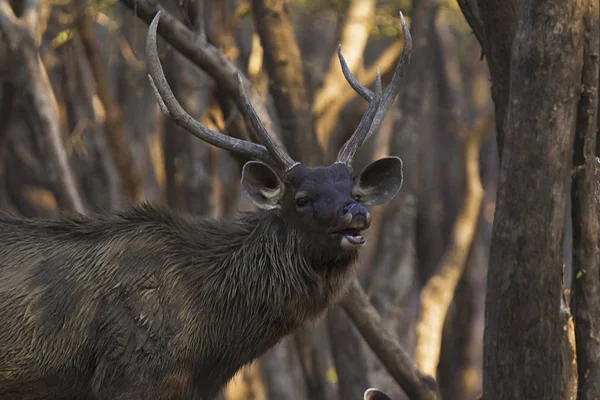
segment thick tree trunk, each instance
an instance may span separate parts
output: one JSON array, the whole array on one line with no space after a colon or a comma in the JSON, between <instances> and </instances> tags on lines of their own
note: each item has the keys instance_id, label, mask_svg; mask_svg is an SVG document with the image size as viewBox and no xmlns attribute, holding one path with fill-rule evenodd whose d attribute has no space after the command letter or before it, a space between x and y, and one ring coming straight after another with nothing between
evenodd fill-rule
<instances>
[{"instance_id":1,"label":"thick tree trunk","mask_svg":"<svg viewBox=\"0 0 600 400\"><path fill-rule=\"evenodd\" d=\"M509 94L505 118L501 169L492 239L486 303L486 327L484 339L484 368L483 399L571 399L575 375L574 366L564 354L568 344L563 329L564 316L560 314L563 287L562 254L566 200L568 195L575 125L580 88L583 57L583 2L566 2L561 0L537 1L522 1L519 13L520 22L513 43L510 80Z\"/></svg>"},{"instance_id":2,"label":"thick tree trunk","mask_svg":"<svg viewBox=\"0 0 600 400\"><path fill-rule=\"evenodd\" d=\"M582 78L582 94L579 104L578 117L573 157L574 169L572 188L573 255L574 292L573 302L573 312L575 320L575 334L577 346L578 380L578 400L591 400L600 398L600 323L600 271L598 261L598 235L599 229L597 208L597 164L595 159L597 127L599 66L598 47L600 43L599 25L599 0L591 0L586 11L585 57Z\"/></svg>"}]
</instances>

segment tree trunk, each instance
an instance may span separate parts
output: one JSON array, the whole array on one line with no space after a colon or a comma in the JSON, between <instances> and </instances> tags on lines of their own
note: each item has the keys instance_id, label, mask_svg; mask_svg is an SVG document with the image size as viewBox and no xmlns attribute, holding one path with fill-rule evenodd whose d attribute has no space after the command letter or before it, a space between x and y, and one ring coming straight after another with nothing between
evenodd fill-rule
<instances>
[{"instance_id":1,"label":"tree trunk","mask_svg":"<svg viewBox=\"0 0 600 400\"><path fill-rule=\"evenodd\" d=\"M579 381L578 386L578 400L591 400L600 398L600 313L600 271L598 261L598 235L599 229L597 209L597 165L595 157L597 128L599 64L598 49L600 39L599 28L599 0L591 0L586 11L586 37L582 82L582 95L580 99L573 157L574 171L571 194L572 199L573 247L573 313L575 320L575 332Z\"/></svg>"},{"instance_id":2,"label":"tree trunk","mask_svg":"<svg viewBox=\"0 0 600 400\"><path fill-rule=\"evenodd\" d=\"M481 13L481 18L485 28L484 51L489 64L492 81L491 91L495 106L497 130L498 151L501 157L503 148L503 140L505 135L503 122L507 112L510 82L511 78L510 59L513 41L517 27L517 17L520 0L512 0L500 2L481 0L477 0Z\"/></svg>"},{"instance_id":3,"label":"tree trunk","mask_svg":"<svg viewBox=\"0 0 600 400\"><path fill-rule=\"evenodd\" d=\"M571 399L575 376L574 365L563 355L568 345L563 329L561 303L563 287L562 254L565 212L570 176L577 105L579 99L583 56L583 3L554 0L538 2L530 0L521 2L518 28L513 42L509 94L505 118L501 168L492 240L487 290L484 346L483 399Z\"/></svg>"}]
</instances>

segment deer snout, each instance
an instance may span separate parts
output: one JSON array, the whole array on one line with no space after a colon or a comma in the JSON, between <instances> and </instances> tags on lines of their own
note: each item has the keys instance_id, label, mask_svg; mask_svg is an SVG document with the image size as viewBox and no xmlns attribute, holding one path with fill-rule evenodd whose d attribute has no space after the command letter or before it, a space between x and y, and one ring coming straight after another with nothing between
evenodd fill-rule
<instances>
[{"instance_id":1,"label":"deer snout","mask_svg":"<svg viewBox=\"0 0 600 400\"><path fill-rule=\"evenodd\" d=\"M367 209L363 205L356 203L350 203L343 207L342 214L342 219L348 223L347 229L354 229L363 230L367 229L370 225L371 221L371 216Z\"/></svg>"},{"instance_id":2,"label":"deer snout","mask_svg":"<svg viewBox=\"0 0 600 400\"><path fill-rule=\"evenodd\" d=\"M349 203L343 207L340 222L340 227L333 232L342 235L340 244L342 249L348 250L360 248L366 243L366 239L362 236L361 232L369 227L371 222L371 216L365 207L357 203Z\"/></svg>"}]
</instances>

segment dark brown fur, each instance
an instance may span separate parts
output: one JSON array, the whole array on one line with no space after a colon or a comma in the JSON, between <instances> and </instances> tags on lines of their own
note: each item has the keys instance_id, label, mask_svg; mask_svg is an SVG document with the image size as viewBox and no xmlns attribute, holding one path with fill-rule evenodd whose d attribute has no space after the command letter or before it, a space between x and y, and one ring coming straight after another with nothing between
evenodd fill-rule
<instances>
[{"instance_id":1,"label":"dark brown fur","mask_svg":"<svg viewBox=\"0 0 600 400\"><path fill-rule=\"evenodd\" d=\"M331 241L330 234L315 229L317 225L332 226L337 220L335 212L350 197L351 179L349 172L337 168L316 175L327 187L317 189L327 200L320 215L330 217L317 223L290 216L294 212L268 211L248 214L235 221L219 221L175 213L145 205L112 215L76 216L56 220L0 218L0 398L55 399L125 399L212 399L241 366L253 360L299 326L319 317L340 294L351 276L357 251L342 251ZM287 195L294 190L291 182Z\"/></svg>"}]
</instances>

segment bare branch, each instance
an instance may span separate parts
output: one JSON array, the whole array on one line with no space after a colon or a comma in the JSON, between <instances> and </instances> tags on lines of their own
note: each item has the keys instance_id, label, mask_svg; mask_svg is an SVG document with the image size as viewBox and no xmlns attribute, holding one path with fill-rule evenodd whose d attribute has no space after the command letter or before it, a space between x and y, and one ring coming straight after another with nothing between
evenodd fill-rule
<instances>
[{"instance_id":1,"label":"bare branch","mask_svg":"<svg viewBox=\"0 0 600 400\"><path fill-rule=\"evenodd\" d=\"M49 160L54 170L50 175L59 195L65 203L66 207L80 213L85 213L85 207L70 166L64 147L60 131L57 102L45 68L38 53L34 37L30 33L30 29L23 20L18 19L6 0L0 0L0 30L4 33L13 57L14 68L18 68L23 75L22 81L12 83L20 86L28 93L25 97L31 104L49 146Z\"/></svg>"},{"instance_id":2,"label":"bare branch","mask_svg":"<svg viewBox=\"0 0 600 400\"><path fill-rule=\"evenodd\" d=\"M106 132L111 151L124 184L129 199L134 202L139 202L143 200L142 180L134 165L130 147L127 142L119 106L111 94L108 76L95 39L92 27L92 20L86 11L82 0L75 0L75 26L81 38L85 52L93 74L97 94L106 111Z\"/></svg>"},{"instance_id":3,"label":"bare branch","mask_svg":"<svg viewBox=\"0 0 600 400\"><path fill-rule=\"evenodd\" d=\"M150 0L121 0L121 2L133 11L148 24L153 20L157 13L161 11L161 22L158 27L158 31L161 37L192 62L209 74L226 93L229 97L236 101L237 106L241 109L242 105L238 87L237 74L241 74L250 100L267 130L277 137L279 133L279 127L275 125L267 111L264 99L256 93L240 70L217 48L205 41L197 40L196 34L189 29L161 6Z\"/></svg>"},{"instance_id":4,"label":"bare branch","mask_svg":"<svg viewBox=\"0 0 600 400\"><path fill-rule=\"evenodd\" d=\"M491 115L475 126L468 134L465 141L465 155L464 164L466 179L466 189L461 210L454 225L451 235L451 242L443 257L438 271L430 278L421 292L421 307L419 319L416 326L417 340L415 355L415 361L419 368L425 373L435 377L441 349L443 327L447 312L452 302L457 284L462 275L477 225L484 192L481 183L479 167L479 152L483 136L491 129L495 117Z\"/></svg>"},{"instance_id":5,"label":"bare branch","mask_svg":"<svg viewBox=\"0 0 600 400\"><path fill-rule=\"evenodd\" d=\"M364 50L366 48L375 13L375 0L357 0L350 3L347 10L344 27L341 34L340 45L348 49L346 56L346 61L350 70L361 71L363 66L362 62ZM315 118L315 128L318 140L322 148L327 148L329 134L340 110L339 93L348 87L342 75L339 74L339 62L335 54L330 61L329 68L324 78L322 86L319 91L315 94L312 111ZM328 112L332 107L337 111L333 117Z\"/></svg>"},{"instance_id":6,"label":"bare branch","mask_svg":"<svg viewBox=\"0 0 600 400\"><path fill-rule=\"evenodd\" d=\"M434 379L421 373L411 359L409 355L396 340L395 336L386 330L379 316L369 301L358 281L354 280L341 304L346 312L370 347L411 400L437 400L441 398Z\"/></svg>"}]
</instances>

